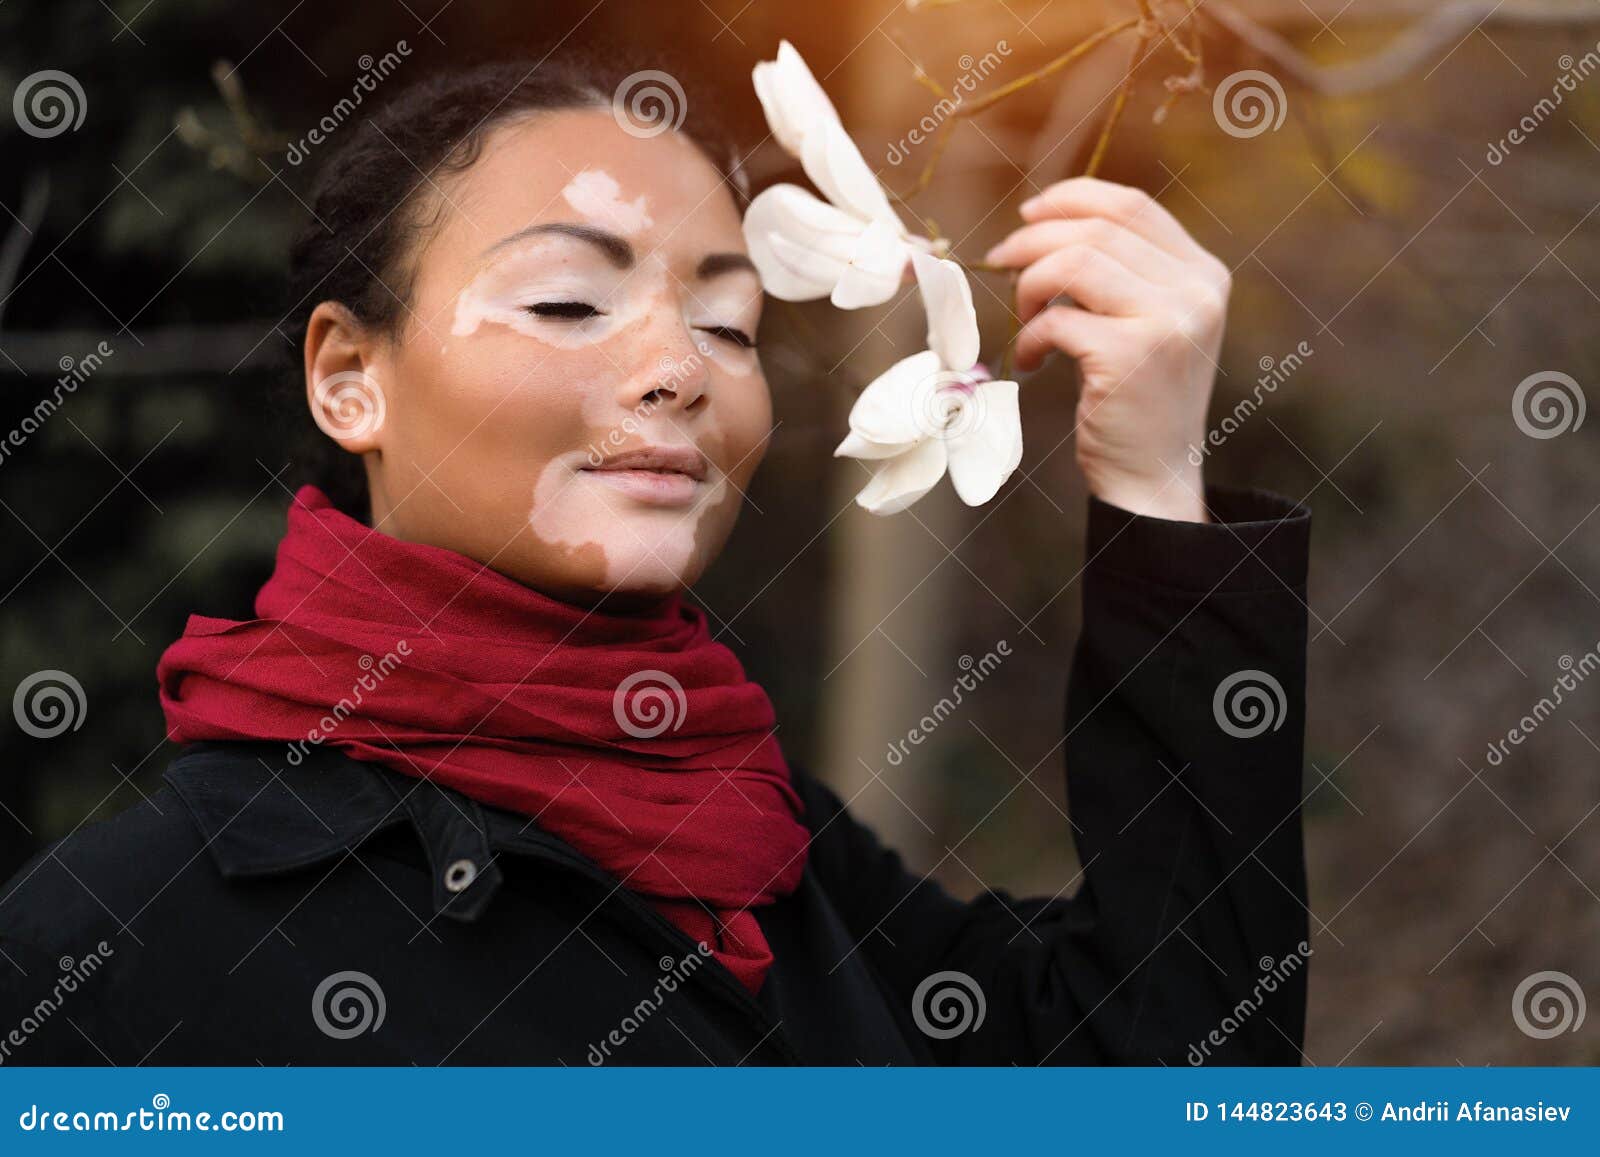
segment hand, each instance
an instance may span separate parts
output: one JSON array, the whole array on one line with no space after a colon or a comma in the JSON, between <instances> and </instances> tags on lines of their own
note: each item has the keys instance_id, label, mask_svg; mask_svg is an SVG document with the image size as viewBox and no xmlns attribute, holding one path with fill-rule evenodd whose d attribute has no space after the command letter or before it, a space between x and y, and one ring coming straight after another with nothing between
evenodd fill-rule
<instances>
[{"instance_id":1,"label":"hand","mask_svg":"<svg viewBox=\"0 0 1600 1157\"><path fill-rule=\"evenodd\" d=\"M1022 205L1021 215L1026 222L986 255L988 263L1022 268L1017 291L1021 327L1015 348L1018 369L1034 369L1055 349L1077 359L1083 381L1077 409L1077 459L1092 492L1102 500L1141 515L1205 522L1201 469L1189 461L1190 447L1204 442L1207 409L1223 335L1231 279L1226 266L1195 242L1171 214L1140 190L1090 178L1062 180Z\"/></svg>"}]
</instances>

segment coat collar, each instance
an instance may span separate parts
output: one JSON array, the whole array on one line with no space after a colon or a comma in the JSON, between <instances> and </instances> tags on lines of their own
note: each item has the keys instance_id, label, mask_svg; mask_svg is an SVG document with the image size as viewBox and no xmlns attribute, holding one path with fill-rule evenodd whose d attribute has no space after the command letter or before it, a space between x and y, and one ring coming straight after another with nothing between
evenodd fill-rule
<instances>
[{"instance_id":1,"label":"coat collar","mask_svg":"<svg viewBox=\"0 0 1600 1157\"><path fill-rule=\"evenodd\" d=\"M200 742L185 747L163 776L189 810L219 871L227 878L246 878L287 872L351 852L366 839L397 824L410 823L425 849L431 870L436 911L463 921L479 916L504 878L498 860L503 853L588 862L575 849L521 817L486 806L429 780L401 775L377 765L359 762L332 748L313 747L297 765L290 762L288 745L254 742Z\"/></svg>"}]
</instances>

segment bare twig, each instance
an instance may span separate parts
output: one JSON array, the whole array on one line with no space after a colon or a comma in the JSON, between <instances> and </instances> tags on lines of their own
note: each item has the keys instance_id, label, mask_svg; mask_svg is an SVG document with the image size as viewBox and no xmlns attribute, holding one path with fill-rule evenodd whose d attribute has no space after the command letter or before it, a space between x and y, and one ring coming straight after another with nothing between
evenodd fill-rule
<instances>
[{"instance_id":1,"label":"bare twig","mask_svg":"<svg viewBox=\"0 0 1600 1157\"><path fill-rule=\"evenodd\" d=\"M258 183L271 179L272 168L263 168L257 158L281 151L289 145L289 138L266 129L250 109L237 71L226 61L216 61L212 68L212 78L228 110L238 139L229 139L207 128L193 109L188 107L181 108L175 121L180 141L206 156L211 167L228 171L246 180Z\"/></svg>"},{"instance_id":2,"label":"bare twig","mask_svg":"<svg viewBox=\"0 0 1600 1157\"><path fill-rule=\"evenodd\" d=\"M1111 107L1084 171L1084 175L1093 176L1097 174L1126 106L1137 69L1155 33L1156 26L1152 23L1135 43Z\"/></svg>"},{"instance_id":3,"label":"bare twig","mask_svg":"<svg viewBox=\"0 0 1600 1157\"><path fill-rule=\"evenodd\" d=\"M996 89L973 101L956 105L936 131L930 155L914 185L904 193L896 195L902 203L908 203L927 188L949 143L949 139L959 121L976 115L1030 86L1049 78L1118 34L1139 26L1144 22L1143 17L1132 17L1111 24L1090 35L1043 66ZM915 72L922 73L918 65Z\"/></svg>"},{"instance_id":4,"label":"bare twig","mask_svg":"<svg viewBox=\"0 0 1600 1157\"><path fill-rule=\"evenodd\" d=\"M1474 27L1494 15L1539 24L1600 23L1600 4L1579 8L1548 6L1526 12L1504 9L1504 0L1463 0L1438 6L1400 33L1384 48L1360 61L1334 66L1316 65L1285 38L1246 15L1227 0L1206 0L1198 12L1273 63L1285 79L1322 96L1341 97L1372 91L1403 81L1422 65L1455 44Z\"/></svg>"}]
</instances>

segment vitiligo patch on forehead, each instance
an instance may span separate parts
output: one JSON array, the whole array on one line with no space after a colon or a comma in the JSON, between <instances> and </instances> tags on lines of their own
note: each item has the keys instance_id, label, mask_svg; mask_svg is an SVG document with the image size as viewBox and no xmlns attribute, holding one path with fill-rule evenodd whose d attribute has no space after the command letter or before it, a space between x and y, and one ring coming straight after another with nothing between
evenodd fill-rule
<instances>
[{"instance_id":1,"label":"vitiligo patch on forehead","mask_svg":"<svg viewBox=\"0 0 1600 1157\"><path fill-rule=\"evenodd\" d=\"M644 193L629 201L623 197L620 184L610 174L598 169L585 169L577 174L563 189L562 196L570 206L596 224L626 236L634 236L649 228L654 223L648 212L648 198Z\"/></svg>"}]
</instances>

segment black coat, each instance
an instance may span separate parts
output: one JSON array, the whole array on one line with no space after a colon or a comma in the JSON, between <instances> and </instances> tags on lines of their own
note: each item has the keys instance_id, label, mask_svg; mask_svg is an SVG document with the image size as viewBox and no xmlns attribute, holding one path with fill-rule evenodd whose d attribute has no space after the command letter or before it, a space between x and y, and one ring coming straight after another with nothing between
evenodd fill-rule
<instances>
[{"instance_id":1,"label":"black coat","mask_svg":"<svg viewBox=\"0 0 1600 1157\"><path fill-rule=\"evenodd\" d=\"M186 747L164 773L168 787L110 820L84 827L37 856L0 891L0 1064L887 1064L1300 1062L1308 948L1300 816L1309 513L1267 495L1212 491L1221 526L1141 519L1093 501L1083 582L1084 624L1069 682L1064 746L1081 881L1065 880L1056 896L1019 899L996 889L964 903L902 864L817 778L795 771L813 841L799 891L756 912L776 959L757 998L641 897L528 819L319 747L297 768L277 743L204 743ZM1217 687L1241 670L1268 674L1284 691L1276 726L1244 738L1218 725Z\"/></svg>"}]
</instances>

